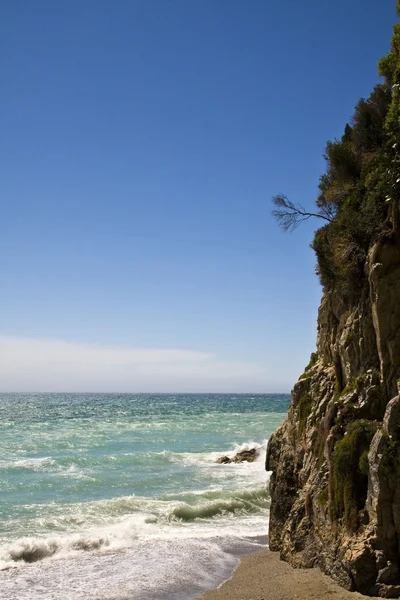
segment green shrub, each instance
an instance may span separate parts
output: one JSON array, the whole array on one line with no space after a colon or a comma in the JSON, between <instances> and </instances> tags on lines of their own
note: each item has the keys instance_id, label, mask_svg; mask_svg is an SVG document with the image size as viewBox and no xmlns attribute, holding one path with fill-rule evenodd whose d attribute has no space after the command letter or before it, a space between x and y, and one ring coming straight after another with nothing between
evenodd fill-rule
<instances>
[{"instance_id":1,"label":"green shrub","mask_svg":"<svg viewBox=\"0 0 400 600\"><path fill-rule=\"evenodd\" d=\"M364 268L370 247L385 234L400 240L400 210L398 204L400 193L400 23L395 25L390 54L380 60L379 70L385 81L374 88L368 98L362 99L357 103L351 123L346 125L342 137L328 142L325 149L326 171L320 178L316 212L308 212L300 205L295 204L282 195L274 197L274 204L278 207L273 213L284 230L291 230L310 217L322 218L329 223L316 231L312 246L317 256L317 273L324 288L334 292L350 305L357 302L368 285Z\"/></svg>"},{"instance_id":2,"label":"green shrub","mask_svg":"<svg viewBox=\"0 0 400 600\"><path fill-rule=\"evenodd\" d=\"M383 146L386 141L385 124L385 120L391 100L391 94L389 86L381 84L376 86L368 99L361 99L357 105L353 118L353 139L355 149L360 153L364 153L373 152Z\"/></svg>"},{"instance_id":3,"label":"green shrub","mask_svg":"<svg viewBox=\"0 0 400 600\"><path fill-rule=\"evenodd\" d=\"M312 246L317 256L317 272L325 289L333 289L347 300L357 300L362 291L365 280L364 264L370 247L391 222L393 230L400 229L400 221L393 198L398 198L400 192L400 25L395 25L391 53L380 61L380 71L387 81L374 88L369 98L360 100L356 106L351 126L346 125L342 139L328 142L325 155L327 170L320 180L320 193L316 205L321 209L327 206L334 206L332 222L317 231ZM389 212L393 213L388 221Z\"/></svg>"}]
</instances>

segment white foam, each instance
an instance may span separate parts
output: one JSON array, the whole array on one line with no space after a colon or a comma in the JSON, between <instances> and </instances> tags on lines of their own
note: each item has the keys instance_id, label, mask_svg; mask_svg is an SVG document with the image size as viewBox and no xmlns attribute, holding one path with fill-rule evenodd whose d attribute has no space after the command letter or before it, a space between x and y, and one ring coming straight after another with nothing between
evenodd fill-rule
<instances>
[{"instance_id":1,"label":"white foam","mask_svg":"<svg viewBox=\"0 0 400 600\"><path fill-rule=\"evenodd\" d=\"M201 482L207 482L206 488L168 494L158 498L137 497L133 495L76 504L55 505L44 510L38 505L38 531L59 530L58 535L22 538L0 546L0 598L11 600L63 599L68 600L182 600L216 586L229 576L236 563L238 554L256 549L260 545L253 539L267 532L267 500L265 492L267 477L264 466L266 443L260 444L250 441L244 444L236 444L228 451L201 453L164 453L172 461L195 467L195 472L202 472ZM216 463L217 458L225 454L232 456L239 451L255 447L260 448L260 454L255 462L223 465ZM29 459L31 467L26 467L26 461L18 461L21 468L54 468L51 456L38 459ZM83 472L73 465L61 467L66 477L80 478Z\"/></svg>"},{"instance_id":2,"label":"white foam","mask_svg":"<svg viewBox=\"0 0 400 600\"><path fill-rule=\"evenodd\" d=\"M92 471L81 469L74 464L67 467L58 467L57 476L69 478L73 479L95 481L95 478L91 476Z\"/></svg>"},{"instance_id":3,"label":"white foam","mask_svg":"<svg viewBox=\"0 0 400 600\"><path fill-rule=\"evenodd\" d=\"M0 559L3 569L9 568L10 563L24 564L69 555L74 555L78 552L101 551L112 549L128 549L139 539L157 538L170 539L188 537L211 538L223 527L227 534L240 538L256 536L266 528L266 512L269 501L264 488L255 488L246 490L220 491L198 491L194 495L197 499L194 504L179 499L159 500L148 498L124 497L90 503L90 508L85 504L86 516L81 512L82 508L71 509L63 514L56 520L51 516L47 521L45 516L40 516L40 529L58 528L64 523L70 529L72 524L79 528L79 532L35 537L24 537L8 543L0 543ZM90 526L88 518L93 514L97 516L99 524Z\"/></svg>"},{"instance_id":4,"label":"white foam","mask_svg":"<svg viewBox=\"0 0 400 600\"><path fill-rule=\"evenodd\" d=\"M171 454L171 462L182 462L187 465L191 465L205 469L210 466L215 466L220 470L228 466L237 470L241 468L250 468L255 472L259 472L261 478L265 476L265 470L258 468L257 464L264 463L266 454L267 444L267 439L262 444L251 441L240 444L235 443L230 450L215 451L207 453L180 453L172 454L165 451L159 454ZM253 463L244 462L231 465L220 465L216 463L217 459L225 455L231 458L241 451L253 449L256 448L259 452L257 457Z\"/></svg>"},{"instance_id":5,"label":"white foam","mask_svg":"<svg viewBox=\"0 0 400 600\"><path fill-rule=\"evenodd\" d=\"M237 562L237 554L247 552L260 547L257 543L233 540L229 550L228 538L224 536L224 545L214 534L214 539L187 537L164 538L160 536L140 539L123 552L114 549L100 553L90 553L77 556L59 557L58 560L50 559L31 565L21 571L9 570L0 573L0 597L10 600L29 600L61 598L68 600L125 600L129 599L152 600L178 600L199 594L217 585L229 576Z\"/></svg>"},{"instance_id":6,"label":"white foam","mask_svg":"<svg viewBox=\"0 0 400 600\"><path fill-rule=\"evenodd\" d=\"M13 468L30 470L37 471L45 470L47 467L55 464L55 461L50 457L42 457L40 458L30 458L14 460L6 461L0 461L0 469L13 469Z\"/></svg>"}]
</instances>

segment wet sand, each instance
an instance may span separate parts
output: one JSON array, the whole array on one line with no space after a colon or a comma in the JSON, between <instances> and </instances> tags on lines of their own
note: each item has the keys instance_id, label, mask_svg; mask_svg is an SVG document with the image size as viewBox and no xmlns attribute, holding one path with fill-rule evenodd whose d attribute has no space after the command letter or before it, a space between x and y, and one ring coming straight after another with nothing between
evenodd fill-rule
<instances>
[{"instance_id":1,"label":"wet sand","mask_svg":"<svg viewBox=\"0 0 400 600\"><path fill-rule=\"evenodd\" d=\"M294 569L286 563L280 560L277 553L273 553L266 549L261 552L244 556L231 578L218 588L202 595L196 600L318 600L326 599L337 600L360 600L368 598L355 592L349 592L338 586L318 569Z\"/></svg>"}]
</instances>

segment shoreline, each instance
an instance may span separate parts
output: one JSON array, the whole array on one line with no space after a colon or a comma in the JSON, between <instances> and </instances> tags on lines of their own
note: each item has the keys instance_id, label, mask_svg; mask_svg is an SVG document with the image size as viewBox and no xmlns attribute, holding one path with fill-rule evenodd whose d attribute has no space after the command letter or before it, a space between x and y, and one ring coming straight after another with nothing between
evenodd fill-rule
<instances>
[{"instance_id":1,"label":"shoreline","mask_svg":"<svg viewBox=\"0 0 400 600\"><path fill-rule=\"evenodd\" d=\"M198 596L193 600L319 600L327 595L336 600L373 600L373 598L362 595L357 592L350 592L340 587L329 577L321 572L318 568L306 569L295 569L279 558L279 554L268 549L263 550L242 557L232 576L217 588Z\"/></svg>"}]
</instances>

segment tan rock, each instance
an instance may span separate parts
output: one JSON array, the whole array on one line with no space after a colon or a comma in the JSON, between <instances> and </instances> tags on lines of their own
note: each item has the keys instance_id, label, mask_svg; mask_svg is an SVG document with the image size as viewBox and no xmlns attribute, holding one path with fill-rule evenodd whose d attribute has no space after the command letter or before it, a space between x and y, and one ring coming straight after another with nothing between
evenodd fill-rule
<instances>
[{"instance_id":1,"label":"tan rock","mask_svg":"<svg viewBox=\"0 0 400 600\"><path fill-rule=\"evenodd\" d=\"M269 539L271 549L279 551L281 558L298 567L318 566L346 589L383 597L400 597L400 400L399 391L400 369L400 248L388 237L383 236L370 250L366 263L366 286L360 292L358 301L350 305L331 291L322 297L318 319L317 362L301 376L294 388L287 418L270 439L267 450L266 469L272 472L270 480L271 506ZM346 459L352 442L355 446Z\"/></svg>"}]
</instances>

